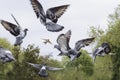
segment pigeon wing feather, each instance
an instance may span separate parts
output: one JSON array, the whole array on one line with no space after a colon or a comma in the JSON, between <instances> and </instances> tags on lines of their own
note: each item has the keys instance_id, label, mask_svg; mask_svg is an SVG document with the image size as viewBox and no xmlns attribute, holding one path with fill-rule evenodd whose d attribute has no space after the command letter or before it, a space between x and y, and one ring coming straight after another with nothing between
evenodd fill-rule
<instances>
[{"instance_id":1,"label":"pigeon wing feather","mask_svg":"<svg viewBox=\"0 0 120 80\"><path fill-rule=\"evenodd\" d=\"M59 6L50 8L46 11L47 17L48 18L54 22L56 23L58 18L60 18L64 13L69 6L70 5L61 5L63 6ZM51 16L51 14L52 14L52 15Z\"/></svg>"},{"instance_id":2,"label":"pigeon wing feather","mask_svg":"<svg viewBox=\"0 0 120 80\"><path fill-rule=\"evenodd\" d=\"M61 17L69 6L70 5L64 5L60 6L54 7L47 9L50 11L55 14L56 17L59 18Z\"/></svg>"},{"instance_id":3,"label":"pigeon wing feather","mask_svg":"<svg viewBox=\"0 0 120 80\"><path fill-rule=\"evenodd\" d=\"M64 68L58 68L54 67L46 66L46 69L49 70L62 70Z\"/></svg>"},{"instance_id":4,"label":"pigeon wing feather","mask_svg":"<svg viewBox=\"0 0 120 80\"><path fill-rule=\"evenodd\" d=\"M42 67L41 64L35 64L27 62L25 62L35 68L40 69Z\"/></svg>"},{"instance_id":5,"label":"pigeon wing feather","mask_svg":"<svg viewBox=\"0 0 120 80\"><path fill-rule=\"evenodd\" d=\"M89 38L85 39L79 40L75 43L75 48L78 52L81 48L82 47L88 46L91 42L92 43L94 39L94 38Z\"/></svg>"},{"instance_id":6,"label":"pigeon wing feather","mask_svg":"<svg viewBox=\"0 0 120 80\"><path fill-rule=\"evenodd\" d=\"M4 28L8 31L13 35L15 36L19 35L20 31L19 30L15 31L16 28L17 30L17 25L14 24L6 21L4 20L2 20L0 21Z\"/></svg>"},{"instance_id":7,"label":"pigeon wing feather","mask_svg":"<svg viewBox=\"0 0 120 80\"><path fill-rule=\"evenodd\" d=\"M69 41L68 40L65 36L66 35L62 34L58 36L57 41L58 45L60 46L61 50L66 51L70 49L69 45Z\"/></svg>"},{"instance_id":8,"label":"pigeon wing feather","mask_svg":"<svg viewBox=\"0 0 120 80\"><path fill-rule=\"evenodd\" d=\"M44 10L41 4L41 3L38 2L38 0L30 0L32 6L35 13L38 19L39 17L42 24L43 22L43 25L46 21L46 18Z\"/></svg>"}]
</instances>

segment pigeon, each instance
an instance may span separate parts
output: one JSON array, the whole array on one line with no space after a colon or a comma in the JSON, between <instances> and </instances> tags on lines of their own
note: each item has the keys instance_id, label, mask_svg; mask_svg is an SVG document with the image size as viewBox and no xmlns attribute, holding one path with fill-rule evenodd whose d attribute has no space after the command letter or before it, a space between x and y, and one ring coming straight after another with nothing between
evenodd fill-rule
<instances>
[{"instance_id":1,"label":"pigeon","mask_svg":"<svg viewBox=\"0 0 120 80\"><path fill-rule=\"evenodd\" d=\"M51 39L41 39L45 41L42 43L46 44L48 43L51 44L53 43L49 40Z\"/></svg>"},{"instance_id":2,"label":"pigeon","mask_svg":"<svg viewBox=\"0 0 120 80\"><path fill-rule=\"evenodd\" d=\"M105 42L101 44L101 46L96 49L95 50L92 54L91 56L93 60L93 62L95 62L96 56L105 56L105 55L110 53L111 51L110 45L106 42Z\"/></svg>"},{"instance_id":3,"label":"pigeon","mask_svg":"<svg viewBox=\"0 0 120 80\"><path fill-rule=\"evenodd\" d=\"M14 36L16 37L16 42L15 40L14 46L21 45L23 42L23 40L27 34L28 29L26 28L23 30L19 23L17 21L15 17L11 14L11 15L17 24L17 25L14 24L4 20L0 20L0 22L4 28L8 31Z\"/></svg>"},{"instance_id":4,"label":"pigeon","mask_svg":"<svg viewBox=\"0 0 120 80\"><path fill-rule=\"evenodd\" d=\"M11 52L11 51L8 50L2 47L0 47L0 61L3 63L11 62L12 61L16 61Z\"/></svg>"},{"instance_id":5,"label":"pigeon","mask_svg":"<svg viewBox=\"0 0 120 80\"><path fill-rule=\"evenodd\" d=\"M45 26L46 26L46 29L51 32L58 32L64 29L64 26L62 26L58 24L56 24L58 20L58 18L60 18L64 13L69 6L70 5L63 5L55 7L54 7L47 9L46 14L40 2L37 1L39 0L30 0L32 6L35 13L38 19L39 18L40 18L40 22Z\"/></svg>"},{"instance_id":6,"label":"pigeon","mask_svg":"<svg viewBox=\"0 0 120 80\"><path fill-rule=\"evenodd\" d=\"M54 70L52 71L57 70L62 70L64 68L58 68L47 66L46 63L40 64L35 64L27 62L25 62L35 68L39 69L39 73L38 71L39 76L43 77L47 77L48 75L47 70Z\"/></svg>"},{"instance_id":7,"label":"pigeon","mask_svg":"<svg viewBox=\"0 0 120 80\"><path fill-rule=\"evenodd\" d=\"M95 38L90 38L79 40L75 43L75 45L74 49L70 48L69 43L71 35L71 30L68 30L67 33L63 34L60 34L57 39L57 41L58 45L54 45L54 48L58 49L60 52L59 56L60 55L64 55L69 57L72 62L75 58L78 58L81 54L80 50L81 48L89 45L94 39Z\"/></svg>"}]
</instances>

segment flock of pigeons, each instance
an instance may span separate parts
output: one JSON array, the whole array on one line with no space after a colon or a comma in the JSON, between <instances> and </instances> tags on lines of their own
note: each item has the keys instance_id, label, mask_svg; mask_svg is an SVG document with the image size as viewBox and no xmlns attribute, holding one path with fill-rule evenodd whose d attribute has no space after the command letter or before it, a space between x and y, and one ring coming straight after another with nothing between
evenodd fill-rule
<instances>
[{"instance_id":1,"label":"flock of pigeons","mask_svg":"<svg viewBox=\"0 0 120 80\"><path fill-rule=\"evenodd\" d=\"M39 18L41 23L45 26L48 31L53 32L58 32L64 29L64 26L57 24L58 19L61 17L69 6L70 5L64 5L50 8L45 12L42 6L38 0L30 0L32 7L37 17L38 18ZM59 51L60 51L59 55L61 56L66 55L64 56L68 56L68 59L69 57L71 62L77 58L79 58L82 53L80 51L81 48L87 46L93 42L95 38L90 38L79 40L75 43L75 45L73 49L69 46L69 42L71 37L71 30L69 30L64 34L60 34L57 39L57 45L54 45L54 49L55 48ZM11 14L12 17L15 21L17 25L14 24L4 20L0 20L0 22L4 28L8 31L14 36L15 36L16 40L14 44L14 46L20 46L22 44L23 40L27 34L28 29L27 28L23 29L22 28L14 16ZM92 57L94 63L96 56L104 56L105 54L109 54L111 51L111 49L108 43L106 42L105 42L101 44L101 46L96 49L95 50L93 53L90 53L91 58ZM51 67L45 64L46 63L40 64L35 64L27 62L26 63L34 67L35 68L39 69L39 70L38 74L43 77L49 76L46 70L61 70L64 68L59 68ZM2 47L0 47L0 61L3 63L14 61L15 61L15 58L13 56L11 51L6 49ZM44 43L46 44L48 42L52 44L49 40L50 39L44 39L45 41Z\"/></svg>"}]
</instances>

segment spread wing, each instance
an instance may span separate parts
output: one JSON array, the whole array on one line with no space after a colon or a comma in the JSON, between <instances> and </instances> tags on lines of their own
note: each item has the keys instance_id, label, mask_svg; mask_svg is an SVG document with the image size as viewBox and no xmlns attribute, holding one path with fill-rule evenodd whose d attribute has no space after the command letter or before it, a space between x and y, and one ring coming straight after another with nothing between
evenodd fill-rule
<instances>
[{"instance_id":1,"label":"spread wing","mask_svg":"<svg viewBox=\"0 0 120 80\"><path fill-rule=\"evenodd\" d=\"M75 48L78 52L82 47L88 46L91 42L92 43L95 38L89 38L85 39L79 40L75 43Z\"/></svg>"},{"instance_id":2,"label":"spread wing","mask_svg":"<svg viewBox=\"0 0 120 80\"><path fill-rule=\"evenodd\" d=\"M62 70L64 68L58 68L54 67L46 66L46 69L49 70Z\"/></svg>"},{"instance_id":3,"label":"spread wing","mask_svg":"<svg viewBox=\"0 0 120 80\"><path fill-rule=\"evenodd\" d=\"M12 17L17 24L18 26L17 25L18 29L22 30L22 28L12 13L11 15Z\"/></svg>"},{"instance_id":4,"label":"spread wing","mask_svg":"<svg viewBox=\"0 0 120 80\"><path fill-rule=\"evenodd\" d=\"M46 21L45 13L42 6L38 1L39 0L30 0L32 6L35 13L38 19L39 17L42 23L45 23Z\"/></svg>"},{"instance_id":5,"label":"spread wing","mask_svg":"<svg viewBox=\"0 0 120 80\"><path fill-rule=\"evenodd\" d=\"M61 6L54 7L47 9L50 11L55 14L55 16L58 18L62 16L60 15L63 15L66 10L69 6L70 5L63 5Z\"/></svg>"},{"instance_id":6,"label":"spread wing","mask_svg":"<svg viewBox=\"0 0 120 80\"><path fill-rule=\"evenodd\" d=\"M67 37L68 43L69 43L71 36L71 30L68 30L65 34L66 39Z\"/></svg>"},{"instance_id":7,"label":"spread wing","mask_svg":"<svg viewBox=\"0 0 120 80\"><path fill-rule=\"evenodd\" d=\"M57 42L61 49L61 50L65 51L70 49L69 44L71 33L71 31L69 31L65 34L60 34L57 39ZM69 35L67 34L70 33Z\"/></svg>"},{"instance_id":8,"label":"spread wing","mask_svg":"<svg viewBox=\"0 0 120 80\"><path fill-rule=\"evenodd\" d=\"M48 9L46 12L47 18L48 18L54 22L56 23L58 18L60 18L62 16L69 6L70 5L63 5L61 6L53 7Z\"/></svg>"},{"instance_id":9,"label":"spread wing","mask_svg":"<svg viewBox=\"0 0 120 80\"><path fill-rule=\"evenodd\" d=\"M6 21L4 20L2 20L0 21L4 28L12 34L12 35L17 36L20 32L21 31L17 30L17 25L14 24Z\"/></svg>"},{"instance_id":10,"label":"spread wing","mask_svg":"<svg viewBox=\"0 0 120 80\"><path fill-rule=\"evenodd\" d=\"M35 68L39 69L43 66L40 64L35 64L27 62L25 62Z\"/></svg>"}]
</instances>

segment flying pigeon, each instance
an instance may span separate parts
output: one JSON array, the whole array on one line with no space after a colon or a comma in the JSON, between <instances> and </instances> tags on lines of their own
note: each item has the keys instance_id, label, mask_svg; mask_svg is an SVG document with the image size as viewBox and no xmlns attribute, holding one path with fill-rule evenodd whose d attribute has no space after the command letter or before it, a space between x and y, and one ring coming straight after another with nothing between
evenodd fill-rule
<instances>
[{"instance_id":1,"label":"flying pigeon","mask_svg":"<svg viewBox=\"0 0 120 80\"><path fill-rule=\"evenodd\" d=\"M11 14L11 15L17 24L17 25L14 24L4 20L0 20L0 21L4 28L8 31L14 36L16 37L16 40L14 44L15 46L19 45L24 41L22 41L25 37L27 34L28 29L26 28L23 30L19 23L17 21L15 17Z\"/></svg>"},{"instance_id":2,"label":"flying pigeon","mask_svg":"<svg viewBox=\"0 0 120 80\"><path fill-rule=\"evenodd\" d=\"M0 47L0 61L3 63L14 61L15 61L15 59L12 54L11 51L8 50L3 48L4 47Z\"/></svg>"},{"instance_id":3,"label":"flying pigeon","mask_svg":"<svg viewBox=\"0 0 120 80\"><path fill-rule=\"evenodd\" d=\"M49 31L54 32L58 32L64 29L64 27L60 25L56 24L58 20L58 18L60 18L64 13L68 7L70 5L63 5L55 7L54 7L47 9L46 14L40 2L37 1L39 0L30 0L32 6L35 13L38 19L39 18L40 18L40 22L45 26L47 27L45 28Z\"/></svg>"},{"instance_id":4,"label":"flying pigeon","mask_svg":"<svg viewBox=\"0 0 120 80\"><path fill-rule=\"evenodd\" d=\"M105 43L102 43L102 45L96 49L95 50L92 54L91 56L93 60L93 62L95 62L96 56L105 56L105 54L109 54L111 51L111 49L108 43L107 42L103 42Z\"/></svg>"},{"instance_id":5,"label":"flying pigeon","mask_svg":"<svg viewBox=\"0 0 120 80\"><path fill-rule=\"evenodd\" d=\"M95 38L90 38L79 40L75 43L75 45L74 49L71 49L69 45L69 43L71 35L71 30L68 31L68 32L64 34L60 34L57 39L57 41L58 45L54 45L54 48L57 48L60 52L59 56L60 55L64 55L69 57L72 62L75 58L78 58L81 54L80 50L81 48L89 45L94 39Z\"/></svg>"},{"instance_id":6,"label":"flying pigeon","mask_svg":"<svg viewBox=\"0 0 120 80\"><path fill-rule=\"evenodd\" d=\"M53 43L49 40L51 39L41 39L45 41L42 43L46 44L48 43L51 44Z\"/></svg>"},{"instance_id":7,"label":"flying pigeon","mask_svg":"<svg viewBox=\"0 0 120 80\"><path fill-rule=\"evenodd\" d=\"M35 68L39 69L39 73L38 71L39 76L43 77L47 77L48 75L47 70L62 70L64 68L58 68L47 66L45 63L41 64L35 64L27 62L28 64Z\"/></svg>"}]
</instances>

